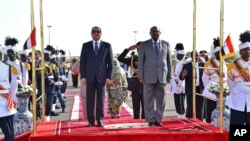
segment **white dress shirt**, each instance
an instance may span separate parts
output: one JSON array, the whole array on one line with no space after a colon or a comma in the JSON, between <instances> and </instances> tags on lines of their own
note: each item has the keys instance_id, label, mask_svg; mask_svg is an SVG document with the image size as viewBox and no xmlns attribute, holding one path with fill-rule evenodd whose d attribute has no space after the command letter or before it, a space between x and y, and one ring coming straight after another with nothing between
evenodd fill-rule
<instances>
[{"instance_id":1,"label":"white dress shirt","mask_svg":"<svg viewBox=\"0 0 250 141\"><path fill-rule=\"evenodd\" d=\"M93 44L93 50L95 50L95 46L97 42L98 50L100 47L100 43L101 41L100 40L96 41L93 40L92 42Z\"/></svg>"}]
</instances>

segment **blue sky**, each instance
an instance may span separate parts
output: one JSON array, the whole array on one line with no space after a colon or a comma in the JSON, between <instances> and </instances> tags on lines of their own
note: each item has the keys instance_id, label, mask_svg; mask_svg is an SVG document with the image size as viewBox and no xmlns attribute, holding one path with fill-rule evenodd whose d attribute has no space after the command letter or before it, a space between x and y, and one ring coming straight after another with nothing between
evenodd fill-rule
<instances>
[{"instance_id":1,"label":"blue sky","mask_svg":"<svg viewBox=\"0 0 250 141\"><path fill-rule=\"evenodd\" d=\"M44 41L46 46L49 42L48 30L47 25L52 25L50 32L50 43L54 46L71 52L72 55L80 55L82 43L91 40L90 30L93 26L97 25L101 27L103 31L102 39L111 43L113 48L114 53L120 53L135 42L135 33L132 31L137 31L136 38L137 41L146 40L150 38L149 31L150 27L156 25L160 27L162 33L160 38L169 41L172 51L178 42L182 42L187 51L192 50L193 42L193 32L192 28L193 22L193 0L88 0L43 0L44 22ZM6 36L15 37L21 41L17 46L17 50L21 50L24 43L31 31L30 18L30 0L0 0L0 44L4 45L4 40ZM219 23L220 17L220 0L197 0L197 50L205 49L209 50L212 44L213 38L219 36L220 27ZM250 21L248 17L250 0L225 0L225 24L224 31L226 36L230 33L236 50L238 49L239 41L239 34L245 30L249 29ZM40 41L39 0L34 0L35 8L35 25L37 29L38 44L37 48L40 48Z\"/></svg>"}]
</instances>

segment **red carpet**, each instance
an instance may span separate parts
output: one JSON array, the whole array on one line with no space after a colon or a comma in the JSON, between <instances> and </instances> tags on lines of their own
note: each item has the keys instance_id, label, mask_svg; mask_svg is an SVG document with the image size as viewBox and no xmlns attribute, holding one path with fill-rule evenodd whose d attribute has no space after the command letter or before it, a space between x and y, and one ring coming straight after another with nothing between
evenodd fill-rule
<instances>
[{"instance_id":1,"label":"red carpet","mask_svg":"<svg viewBox=\"0 0 250 141\"><path fill-rule=\"evenodd\" d=\"M37 127L37 136L30 136L30 141L55 141L59 140L76 141L86 141L90 140L107 141L136 141L140 140L145 141L160 141L164 140L169 141L228 141L228 132L220 133L218 129L213 127L209 124L202 122L198 120L190 119L164 119L163 121L164 127L148 127L144 120L136 120L132 119L131 114L123 106L121 112L120 119L111 119L110 115L107 114L107 97L105 100L105 111L104 126L103 128L97 127L87 127L88 123L86 122L75 122L71 121L60 122L62 121L54 122L48 122L40 123ZM79 115L83 114L79 111Z\"/></svg>"},{"instance_id":2,"label":"red carpet","mask_svg":"<svg viewBox=\"0 0 250 141\"><path fill-rule=\"evenodd\" d=\"M68 93L64 95L66 96L70 96L74 97L74 100L72 108L70 117L71 121L82 121L84 116L83 115L82 103L82 99L79 96L79 94L73 93ZM111 117L108 113L107 115L108 107L108 101L107 103L108 98L106 95L105 99L104 108L104 119L111 119ZM125 107L122 107L120 115L121 118L127 117L131 117L132 118L131 112L130 114ZM126 106L125 103L124 105Z\"/></svg>"},{"instance_id":3,"label":"red carpet","mask_svg":"<svg viewBox=\"0 0 250 141\"><path fill-rule=\"evenodd\" d=\"M151 141L160 141L164 140L169 141L228 141L228 136L227 132L220 133L218 129L211 126L198 120L188 119L164 119L163 121L164 127L148 127L144 120L136 120L129 118L124 118L122 119L111 119L103 121L105 125L103 128L97 127L87 127L87 122L46 122L38 124L37 132L37 136L30 136L30 141L55 141L59 140L76 141L96 140L101 141L132 141L136 140Z\"/></svg>"},{"instance_id":4,"label":"red carpet","mask_svg":"<svg viewBox=\"0 0 250 141\"><path fill-rule=\"evenodd\" d=\"M31 132L27 132L27 133L22 134L16 137L15 136L15 141L29 141L29 138L31 134ZM3 137L1 140L0 138L0 141L4 141Z\"/></svg>"},{"instance_id":5,"label":"red carpet","mask_svg":"<svg viewBox=\"0 0 250 141\"><path fill-rule=\"evenodd\" d=\"M200 121L195 119L163 119L164 127L148 127L144 120L138 120L132 119L132 117L125 107L122 107L121 113L119 119L111 119L110 115L107 114L107 97L105 100L105 108L104 127L87 127L88 124L85 120L84 122L78 121L64 121L44 122L38 123L37 128L37 134L34 136L30 136L30 132L21 136L17 137L16 141L28 141L28 137L30 141L89 141L93 140L102 141L228 141L228 132L219 133L219 129L215 128L209 124ZM81 99L75 98L74 104L80 108L78 109L72 109L71 117L73 114L81 121L83 114L81 107ZM67 96L79 96L76 94L67 94Z\"/></svg>"}]
</instances>

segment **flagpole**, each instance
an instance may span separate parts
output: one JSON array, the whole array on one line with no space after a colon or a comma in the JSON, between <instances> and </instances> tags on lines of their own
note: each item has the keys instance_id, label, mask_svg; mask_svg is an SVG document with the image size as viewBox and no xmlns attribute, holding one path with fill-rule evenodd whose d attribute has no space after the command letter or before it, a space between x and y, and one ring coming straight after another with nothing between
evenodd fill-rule
<instances>
[{"instance_id":1,"label":"flagpole","mask_svg":"<svg viewBox=\"0 0 250 141\"><path fill-rule=\"evenodd\" d=\"M34 137L36 134L36 78L35 61L32 61L32 81L33 93L32 97L33 103L33 109L32 107L33 113L33 128L32 133ZM31 20L31 30L33 30L35 28L34 23L34 7L33 0L30 0L30 4ZM32 60L35 60L35 47L32 47Z\"/></svg>"},{"instance_id":2,"label":"flagpole","mask_svg":"<svg viewBox=\"0 0 250 141\"><path fill-rule=\"evenodd\" d=\"M70 50L68 50L69 54L70 64L72 60L72 59Z\"/></svg>"},{"instance_id":3,"label":"flagpole","mask_svg":"<svg viewBox=\"0 0 250 141\"><path fill-rule=\"evenodd\" d=\"M220 132L223 132L223 61L221 51L220 49L220 69L219 67L220 73L220 78L219 82L220 86L220 90L219 101L220 105L219 120L219 124ZM220 7L221 5L220 12L220 47L222 50L223 45L223 41L224 39L223 35L224 31L224 0L221 0L221 2Z\"/></svg>"},{"instance_id":4,"label":"flagpole","mask_svg":"<svg viewBox=\"0 0 250 141\"><path fill-rule=\"evenodd\" d=\"M197 71L195 70L197 69L195 63L196 65L196 0L194 0L193 11L193 49L192 60L193 66L192 70L193 68L192 72L193 72ZM193 118L196 118L196 86L195 82L196 78L195 78L196 76L195 75L197 74L193 73L192 80L193 78L192 86L193 84L193 94L192 92L193 98Z\"/></svg>"},{"instance_id":5,"label":"flagpole","mask_svg":"<svg viewBox=\"0 0 250 141\"><path fill-rule=\"evenodd\" d=\"M44 1L40 0L40 36L41 42L40 40L41 46L41 66L42 64L41 69L42 67L41 72L41 76L42 88L41 92L42 90L42 121L45 121L45 76L44 72L45 74L44 67L45 69L44 64L44 33L43 18L43 2Z\"/></svg>"}]
</instances>

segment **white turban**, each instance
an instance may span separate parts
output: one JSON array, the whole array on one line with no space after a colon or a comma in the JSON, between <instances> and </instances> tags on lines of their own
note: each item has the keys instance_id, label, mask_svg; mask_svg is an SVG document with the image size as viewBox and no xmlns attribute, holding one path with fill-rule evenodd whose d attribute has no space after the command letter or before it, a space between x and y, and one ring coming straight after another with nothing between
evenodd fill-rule
<instances>
[{"instance_id":1,"label":"white turban","mask_svg":"<svg viewBox=\"0 0 250 141\"><path fill-rule=\"evenodd\" d=\"M179 50L175 52L178 54L185 55L185 51L183 50Z\"/></svg>"},{"instance_id":2,"label":"white turban","mask_svg":"<svg viewBox=\"0 0 250 141\"><path fill-rule=\"evenodd\" d=\"M240 50L245 48L249 48L250 46L250 42L247 42L240 44L239 47Z\"/></svg>"}]
</instances>

